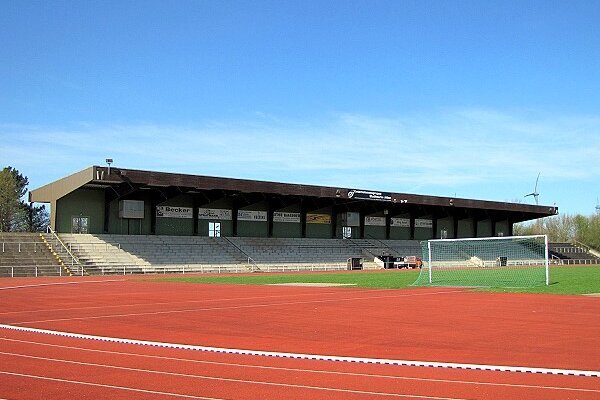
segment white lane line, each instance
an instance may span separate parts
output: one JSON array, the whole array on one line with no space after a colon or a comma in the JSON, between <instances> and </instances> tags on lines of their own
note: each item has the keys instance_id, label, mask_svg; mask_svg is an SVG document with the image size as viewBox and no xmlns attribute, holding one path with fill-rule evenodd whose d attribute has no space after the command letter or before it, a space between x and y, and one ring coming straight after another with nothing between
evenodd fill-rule
<instances>
[{"instance_id":1,"label":"white lane line","mask_svg":"<svg viewBox=\"0 0 600 400\"><path fill-rule=\"evenodd\" d=\"M476 370L531 373L596 377L600 377L600 371L584 370L568 370L564 369L517 366L474 364L426 361L356 357L279 352L215 347L139 340L82 334L0 324L0 329L5 329L24 332L38 333L73 338L147 346L222 353L270 357L345 362L404 366L427 367Z\"/></svg>"},{"instance_id":2,"label":"white lane line","mask_svg":"<svg viewBox=\"0 0 600 400\"><path fill-rule=\"evenodd\" d=\"M96 383L55 378L45 376L26 374L17 373L6 371L0 371L0 374L28 378L46 380L56 382L66 383L112 389L129 391L148 394L157 395L204 400L229 400L224 398L206 397L189 395L166 392L148 390L130 387L101 384Z\"/></svg>"},{"instance_id":3,"label":"white lane line","mask_svg":"<svg viewBox=\"0 0 600 400\"><path fill-rule=\"evenodd\" d=\"M295 389L304 389L311 390L364 395L388 397L429 399L442 400L467 400L463 399L422 395L358 390L329 387L314 386L310 385L290 384L273 382L208 376L160 371L144 369L123 367L105 364L100 364L80 362L16 354L0 352L0 354L26 358L37 360L63 363L91 367L111 369L122 371L134 372L169 376L181 378L191 378L203 380L209 380L242 384L248 384L279 387Z\"/></svg>"},{"instance_id":4,"label":"white lane line","mask_svg":"<svg viewBox=\"0 0 600 400\"><path fill-rule=\"evenodd\" d=\"M67 311L90 310L102 309L151 306L154 307L162 305L178 305L187 304L210 303L226 301L241 301L267 299L280 298L299 297L312 296L316 297L324 295L337 294L345 293L340 291L335 291L333 292L328 292L293 294L262 296L241 297L233 298L218 298L198 300L164 302L148 303L124 304L80 307L57 308L34 310L10 311L0 312L0 315L23 314L27 314L47 312L62 312ZM374 290L358 290L354 292L365 293L373 293ZM385 289L383 290L379 290L376 292L395 290L397 289Z\"/></svg>"},{"instance_id":5,"label":"white lane line","mask_svg":"<svg viewBox=\"0 0 600 400\"><path fill-rule=\"evenodd\" d=\"M36 323L40 323L81 320L91 320L112 318L172 314L205 311L211 311L239 309L262 308L296 305L307 304L316 304L342 302L361 300L366 300L390 298L410 297L419 296L424 296L462 292L462 290L458 291L454 290L452 291L447 291L424 293L387 295L381 296L372 296L350 297L331 299L292 301L274 303L252 304L231 306L209 307L187 309L131 313L87 316L83 317L57 318L53 319L35 320L16 322L11 323L15 325L22 325Z\"/></svg>"},{"instance_id":6,"label":"white lane line","mask_svg":"<svg viewBox=\"0 0 600 400\"><path fill-rule=\"evenodd\" d=\"M47 343L4 338L0 338L0 340L42 346L96 353L135 357L162 360L175 361L194 364L203 364L255 369L306 373L328 375L350 376L354 377L399 380L444 383L457 384L523 388L555 390L600 393L600 390L583 388L550 386L507 383L480 381L474 381L454 379L426 378L392 375L338 371L281 367L259 365L222 362L183 358L114 351L59 345Z\"/></svg>"},{"instance_id":7,"label":"white lane line","mask_svg":"<svg viewBox=\"0 0 600 400\"><path fill-rule=\"evenodd\" d=\"M127 280L125 279L112 279L110 280L103 280L81 281L58 282L54 283L44 283L28 285L11 286L5 287L0 287L0 290L19 289L23 288L40 287L48 286L65 285L74 285L88 283L93 283L116 282L122 282Z\"/></svg>"}]
</instances>

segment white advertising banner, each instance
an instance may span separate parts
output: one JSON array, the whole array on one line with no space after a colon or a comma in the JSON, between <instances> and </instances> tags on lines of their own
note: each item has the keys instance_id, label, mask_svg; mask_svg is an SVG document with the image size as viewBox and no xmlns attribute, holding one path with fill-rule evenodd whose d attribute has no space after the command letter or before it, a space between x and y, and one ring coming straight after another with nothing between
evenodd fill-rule
<instances>
[{"instance_id":1,"label":"white advertising banner","mask_svg":"<svg viewBox=\"0 0 600 400\"><path fill-rule=\"evenodd\" d=\"M237 217L238 221L249 221L262 222L267 221L267 211L245 210L238 210L238 214Z\"/></svg>"},{"instance_id":2,"label":"white advertising banner","mask_svg":"<svg viewBox=\"0 0 600 400\"><path fill-rule=\"evenodd\" d=\"M432 220L430 219L415 219L415 228L431 228L433 227Z\"/></svg>"},{"instance_id":3,"label":"white advertising banner","mask_svg":"<svg viewBox=\"0 0 600 400\"><path fill-rule=\"evenodd\" d=\"M232 220L232 210L225 209L198 208L198 219L211 220Z\"/></svg>"},{"instance_id":4,"label":"white advertising banner","mask_svg":"<svg viewBox=\"0 0 600 400\"><path fill-rule=\"evenodd\" d=\"M294 223L299 223L301 222L301 218L300 213L290 212L274 212L273 215L273 222Z\"/></svg>"},{"instance_id":5,"label":"white advertising banner","mask_svg":"<svg viewBox=\"0 0 600 400\"><path fill-rule=\"evenodd\" d=\"M172 218L193 219L193 209L189 207L169 206L156 206L156 217Z\"/></svg>"},{"instance_id":6,"label":"white advertising banner","mask_svg":"<svg viewBox=\"0 0 600 400\"><path fill-rule=\"evenodd\" d=\"M409 228L410 226L410 219L408 218L401 218L393 217L392 216L390 225L394 227L401 228Z\"/></svg>"},{"instance_id":7,"label":"white advertising banner","mask_svg":"<svg viewBox=\"0 0 600 400\"><path fill-rule=\"evenodd\" d=\"M375 216L365 216L365 226L386 226L386 219L385 217Z\"/></svg>"}]
</instances>

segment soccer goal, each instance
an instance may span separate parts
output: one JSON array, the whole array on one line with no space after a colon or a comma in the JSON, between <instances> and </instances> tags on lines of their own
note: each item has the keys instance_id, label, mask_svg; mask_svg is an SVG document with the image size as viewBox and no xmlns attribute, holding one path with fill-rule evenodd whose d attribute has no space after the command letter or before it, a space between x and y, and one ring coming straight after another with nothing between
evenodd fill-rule
<instances>
[{"instance_id":1,"label":"soccer goal","mask_svg":"<svg viewBox=\"0 0 600 400\"><path fill-rule=\"evenodd\" d=\"M412 286L454 286L477 287L527 287L549 285L548 239L546 235L497 237L462 239L438 239L421 242L423 257L423 265L419 277Z\"/></svg>"}]
</instances>

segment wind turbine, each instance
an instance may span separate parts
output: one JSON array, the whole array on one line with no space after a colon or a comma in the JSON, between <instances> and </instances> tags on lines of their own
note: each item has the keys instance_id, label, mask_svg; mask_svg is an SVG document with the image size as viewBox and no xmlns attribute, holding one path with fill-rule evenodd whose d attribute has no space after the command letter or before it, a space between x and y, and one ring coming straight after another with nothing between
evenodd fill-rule
<instances>
[{"instance_id":1,"label":"wind turbine","mask_svg":"<svg viewBox=\"0 0 600 400\"><path fill-rule=\"evenodd\" d=\"M535 185L534 190L533 192L524 196L524 197L533 196L535 201L536 205L538 205L538 201L539 193L537 192L537 188L539 179L541 172L539 172L537 177Z\"/></svg>"}]
</instances>

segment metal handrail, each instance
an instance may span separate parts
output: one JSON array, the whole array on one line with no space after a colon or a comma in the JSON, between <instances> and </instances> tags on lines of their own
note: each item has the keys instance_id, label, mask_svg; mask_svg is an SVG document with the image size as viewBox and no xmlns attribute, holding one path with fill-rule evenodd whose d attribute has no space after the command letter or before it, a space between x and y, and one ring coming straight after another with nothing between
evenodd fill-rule
<instances>
[{"instance_id":1,"label":"metal handrail","mask_svg":"<svg viewBox=\"0 0 600 400\"><path fill-rule=\"evenodd\" d=\"M42 244L38 243L40 242L30 241L32 242L24 241L3 241L2 244L2 251L4 254L6 245L9 244L17 244L18 246L18 252L21 252L21 244L27 245L28 244L33 244L34 246L34 252L37 252L37 246Z\"/></svg>"},{"instance_id":2,"label":"metal handrail","mask_svg":"<svg viewBox=\"0 0 600 400\"><path fill-rule=\"evenodd\" d=\"M258 265L253 258L244 251L228 238L226 237L221 237L223 238L230 244L234 247L246 257L247 257L247 263L252 265L250 268L251 273L252 272L258 271L262 270L258 267ZM251 267L253 266L254 268Z\"/></svg>"},{"instance_id":3,"label":"metal handrail","mask_svg":"<svg viewBox=\"0 0 600 400\"><path fill-rule=\"evenodd\" d=\"M67 254L71 256L71 265L76 265L80 267L81 267L81 263L64 243L56 233L49 225L47 228L47 233L51 233L53 236L67 253ZM83 273L83 267L82 269L82 275Z\"/></svg>"}]
</instances>

